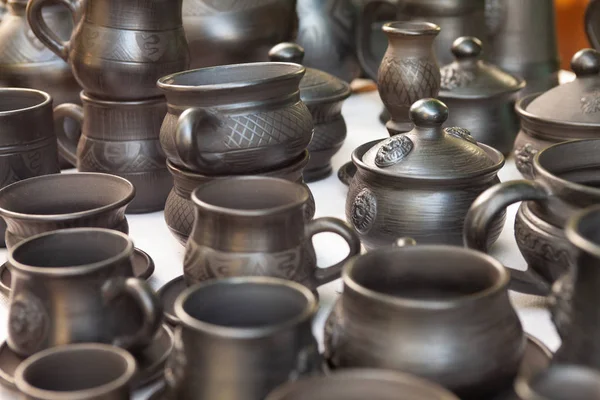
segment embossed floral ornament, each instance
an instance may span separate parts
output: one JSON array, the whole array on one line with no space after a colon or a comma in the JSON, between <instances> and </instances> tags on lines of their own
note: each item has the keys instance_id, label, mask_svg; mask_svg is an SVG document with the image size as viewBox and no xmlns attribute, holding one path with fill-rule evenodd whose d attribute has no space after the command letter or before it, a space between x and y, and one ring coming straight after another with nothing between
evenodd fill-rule
<instances>
[{"instance_id":1,"label":"embossed floral ornament","mask_svg":"<svg viewBox=\"0 0 600 400\"><path fill-rule=\"evenodd\" d=\"M413 143L407 136L401 135L397 135L386 140L378 151L375 158L375 164L379 167L387 167L396 164L407 156L413 148Z\"/></svg>"},{"instance_id":2,"label":"embossed floral ornament","mask_svg":"<svg viewBox=\"0 0 600 400\"><path fill-rule=\"evenodd\" d=\"M359 192L354 201L352 207L351 216L352 222L356 230L362 233L366 233L372 226L376 216L377 210L377 203L375 197L370 190L366 188Z\"/></svg>"},{"instance_id":3,"label":"embossed floral ornament","mask_svg":"<svg viewBox=\"0 0 600 400\"><path fill-rule=\"evenodd\" d=\"M11 302L8 327L11 347L19 353L25 355L30 355L40 350L48 334L49 320L48 314L40 300L32 294L26 291L17 292Z\"/></svg>"},{"instance_id":4,"label":"embossed floral ornament","mask_svg":"<svg viewBox=\"0 0 600 400\"><path fill-rule=\"evenodd\" d=\"M463 87L467 85L474 80L475 76L473 72L458 68L452 64L441 69L441 89L446 90L450 90L454 89L458 87Z\"/></svg>"},{"instance_id":5,"label":"embossed floral ornament","mask_svg":"<svg viewBox=\"0 0 600 400\"><path fill-rule=\"evenodd\" d=\"M594 113L600 111L600 91L595 91L585 95L581 99L581 108L583 112L587 114Z\"/></svg>"},{"instance_id":6,"label":"embossed floral ornament","mask_svg":"<svg viewBox=\"0 0 600 400\"><path fill-rule=\"evenodd\" d=\"M450 128L445 128L444 130L447 134L467 141L474 144L477 144L477 142L472 136L469 130L465 128L457 127L448 127Z\"/></svg>"}]
</instances>

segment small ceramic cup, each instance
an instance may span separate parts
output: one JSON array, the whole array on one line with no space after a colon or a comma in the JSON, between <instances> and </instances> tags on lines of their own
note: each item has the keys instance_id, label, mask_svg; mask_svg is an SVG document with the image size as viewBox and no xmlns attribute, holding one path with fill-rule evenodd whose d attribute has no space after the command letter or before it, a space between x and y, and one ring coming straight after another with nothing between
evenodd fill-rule
<instances>
[{"instance_id":1,"label":"small ceramic cup","mask_svg":"<svg viewBox=\"0 0 600 400\"><path fill-rule=\"evenodd\" d=\"M27 179L8 186L0 190L0 216L6 221L7 227L5 236L6 244L9 249L24 239L41 233L65 228L84 227L94 227L112 229L127 233L129 229L125 214L125 209L135 196L135 187L127 180L113 175L96 173L79 173L75 174L56 174Z\"/></svg>"},{"instance_id":2,"label":"small ceramic cup","mask_svg":"<svg viewBox=\"0 0 600 400\"><path fill-rule=\"evenodd\" d=\"M52 119L52 98L47 93L35 90L14 88L1 88L0 93L0 187L4 187L20 180L42 175L60 173L56 140ZM4 247L4 232L6 228L5 222L0 219L0 246Z\"/></svg>"},{"instance_id":3,"label":"small ceramic cup","mask_svg":"<svg viewBox=\"0 0 600 400\"><path fill-rule=\"evenodd\" d=\"M316 399L339 400L360 400L364 399L379 400L426 400L458 400L458 398L442 387L432 382L407 374L385 370L369 369L355 369L346 371L334 373L328 376L308 378L284 384L271 393L265 400L297 400Z\"/></svg>"},{"instance_id":4,"label":"small ceramic cup","mask_svg":"<svg viewBox=\"0 0 600 400\"><path fill-rule=\"evenodd\" d=\"M518 379L515 385L515 390L518 395L517 400L600 400L600 374L596 369L566 364L561 365L553 365L548 369L528 379L522 378Z\"/></svg>"},{"instance_id":5,"label":"small ceramic cup","mask_svg":"<svg viewBox=\"0 0 600 400\"><path fill-rule=\"evenodd\" d=\"M19 365L15 373L16 386L25 400L63 400L67 399L88 400L130 400L130 384L136 372L136 362L133 356L126 351L110 345L85 343L58 347L40 352L27 359Z\"/></svg>"},{"instance_id":6,"label":"small ceramic cup","mask_svg":"<svg viewBox=\"0 0 600 400\"><path fill-rule=\"evenodd\" d=\"M132 260L134 248L133 243L127 235L116 231L96 228L74 228L45 233L28 239L20 243L9 252L9 262L12 274L12 290L10 299L7 343L10 348L21 356L28 356L44 349L61 345L84 342L107 343L130 349L142 348L150 343L162 323L162 309L155 294L146 282L133 277Z\"/></svg>"},{"instance_id":7,"label":"small ceramic cup","mask_svg":"<svg viewBox=\"0 0 600 400\"><path fill-rule=\"evenodd\" d=\"M166 157L160 145L159 138L161 124L167 111L166 100L162 97L133 101L112 101L96 98L82 92L81 99L83 106L71 103L58 105L54 111L54 117L57 124L67 117L76 121L81 127L81 135L70 135L62 130L57 130L59 153L82 172L96 172L113 174L129 180L136 188L136 195L127 209L127 213L143 213L163 210L169 192L173 185L173 180L166 167Z\"/></svg>"},{"instance_id":8,"label":"small ceramic cup","mask_svg":"<svg viewBox=\"0 0 600 400\"><path fill-rule=\"evenodd\" d=\"M270 276L300 282L312 290L340 277L342 266L347 260L360 252L360 241L356 233L343 221L333 218L320 218L305 223L305 208L310 196L309 190L303 185L282 179L262 176L246 176L212 181L197 188L192 194L192 201L196 207L195 224L187 244L184 265L184 275L188 285L211 279L238 276ZM332 232L342 237L348 244L350 250L348 256L340 262L327 268L318 268L312 238L321 232Z\"/></svg>"},{"instance_id":9,"label":"small ceramic cup","mask_svg":"<svg viewBox=\"0 0 600 400\"><path fill-rule=\"evenodd\" d=\"M176 330L174 348L166 368L167 398L181 400L212 399L245 400L263 400L268 393L281 383L321 372L321 361L317 343L312 333L312 321L318 307L314 296L308 289L296 283L274 278L255 277L214 280L189 288L177 298L175 311L182 324Z\"/></svg>"}]
</instances>

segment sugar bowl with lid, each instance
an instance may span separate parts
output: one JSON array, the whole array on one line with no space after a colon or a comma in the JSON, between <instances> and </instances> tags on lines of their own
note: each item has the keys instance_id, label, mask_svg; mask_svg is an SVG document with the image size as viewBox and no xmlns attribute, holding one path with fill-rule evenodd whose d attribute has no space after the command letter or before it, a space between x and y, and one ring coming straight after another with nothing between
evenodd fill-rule
<instances>
[{"instance_id":1,"label":"sugar bowl with lid","mask_svg":"<svg viewBox=\"0 0 600 400\"><path fill-rule=\"evenodd\" d=\"M358 170L350 185L346 206L346 218L358 232L364 245L368 249L391 244L398 236L411 236L421 243L461 244L464 219L471 204L479 194L499 181L496 174L505 162L501 153L491 147L476 142L465 128L441 128L448 117L448 107L438 99L422 99L413 104L409 113L415 127L412 131L380 141L367 143L357 148L351 157ZM489 236L490 244L496 240L501 231L504 219L503 213L494 223L493 234Z\"/></svg>"},{"instance_id":2,"label":"sugar bowl with lid","mask_svg":"<svg viewBox=\"0 0 600 400\"><path fill-rule=\"evenodd\" d=\"M525 97L518 101L515 107L521 123L521 129L516 139L513 150L517 167L524 177L531 180L534 176L533 167L533 159L536 154L550 145L574 139L594 139L600 137L600 52L592 49L583 49L575 54L571 61L571 69L576 73L576 79L572 82L558 86L542 94L533 94Z\"/></svg>"}]
</instances>

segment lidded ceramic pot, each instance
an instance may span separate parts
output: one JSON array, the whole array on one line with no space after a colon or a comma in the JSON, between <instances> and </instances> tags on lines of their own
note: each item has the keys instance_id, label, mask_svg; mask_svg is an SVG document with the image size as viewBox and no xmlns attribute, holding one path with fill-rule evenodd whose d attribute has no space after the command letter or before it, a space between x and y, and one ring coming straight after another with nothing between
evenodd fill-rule
<instances>
[{"instance_id":1,"label":"lidded ceramic pot","mask_svg":"<svg viewBox=\"0 0 600 400\"><path fill-rule=\"evenodd\" d=\"M354 151L352 159L358 170L350 185L346 206L346 217L358 232L364 245L368 249L392 244L398 236L409 236L421 243L431 243L461 245L464 219L471 204L480 193L498 182L497 173L504 163L504 158L501 153L489 146L477 143L465 128L441 128L448 117L448 107L438 99L422 99L413 104L410 110L410 117L415 126L414 130L381 141L364 144ZM496 240L502 229L504 218L503 213L494 221L493 234L489 236L490 244Z\"/></svg>"},{"instance_id":2,"label":"lidded ceramic pot","mask_svg":"<svg viewBox=\"0 0 600 400\"><path fill-rule=\"evenodd\" d=\"M600 138L600 53L592 49L584 49L575 54L571 62L571 68L576 74L576 79L572 82L558 86L542 94L534 94L523 98L516 103L516 111L521 121L521 130L516 139L513 151L517 167L524 177L533 179L533 158L540 151L553 144L574 139L591 139Z\"/></svg>"},{"instance_id":3,"label":"lidded ceramic pot","mask_svg":"<svg viewBox=\"0 0 600 400\"><path fill-rule=\"evenodd\" d=\"M514 109L514 105L517 93L526 86L524 80L482 60L482 44L480 40L474 37L460 37L453 42L452 49L455 61L441 68L441 89L439 93L439 98L446 103L452 112L447 122L448 126L461 126L467 128L475 139L480 142L493 147L505 155L510 152L519 129L519 121Z\"/></svg>"},{"instance_id":4,"label":"lidded ceramic pot","mask_svg":"<svg viewBox=\"0 0 600 400\"><path fill-rule=\"evenodd\" d=\"M306 182L310 182L324 179L332 173L331 158L339 151L346 137L347 129L346 124L341 112L343 103L351 94L350 86L340 79L328 73L312 68L306 68L306 72L299 86L301 100L308 108L312 115L314 127L314 135L308 147L310 154L310 160L304 171L304 178ZM304 49L299 45L292 43L282 43L270 49L269 56L271 61L286 62L301 64L304 56Z\"/></svg>"}]
</instances>

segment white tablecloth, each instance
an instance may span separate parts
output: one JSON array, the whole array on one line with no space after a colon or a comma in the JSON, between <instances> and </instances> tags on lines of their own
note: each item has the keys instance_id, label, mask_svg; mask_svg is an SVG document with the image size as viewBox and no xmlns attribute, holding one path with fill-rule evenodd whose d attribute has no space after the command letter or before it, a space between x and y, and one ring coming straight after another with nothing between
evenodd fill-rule
<instances>
[{"instance_id":1,"label":"white tablecloth","mask_svg":"<svg viewBox=\"0 0 600 400\"><path fill-rule=\"evenodd\" d=\"M162 212L143 215L129 215L130 235L137 246L150 254L156 265L156 271L150 281L153 287L157 289L170 280L182 274L182 264L184 249L170 233L164 221ZM367 141L388 137L387 131L378 119L382 104L376 92L354 95L346 101L343 111L348 127L348 137L342 149L332 160L335 171L348 160L353 149ZM557 334L550 320L548 311L544 307L543 298L512 293L511 297L526 331L539 339L553 350L557 348L560 342ZM316 200L316 217L329 216L345 219L345 201L347 189L334 174L327 179L309 185ZM519 205L509 207L505 228L500 238L492 250L494 256L506 265L524 269L525 263L517 248L513 234L514 217ZM318 257L319 265L326 266L344 258L347 247L341 238L325 233L317 236L314 241ZM340 279L320 288L321 307L314 323L314 333L321 343L324 320L342 287ZM499 175L502 181L521 178L515 167L514 161L509 159ZM6 338L7 303L6 299L0 299L0 341ZM0 387L0 399L17 399L17 394ZM136 395L136 399L146 399L151 391L147 389ZM1 250L0 261L5 258L6 250Z\"/></svg>"}]
</instances>

